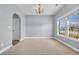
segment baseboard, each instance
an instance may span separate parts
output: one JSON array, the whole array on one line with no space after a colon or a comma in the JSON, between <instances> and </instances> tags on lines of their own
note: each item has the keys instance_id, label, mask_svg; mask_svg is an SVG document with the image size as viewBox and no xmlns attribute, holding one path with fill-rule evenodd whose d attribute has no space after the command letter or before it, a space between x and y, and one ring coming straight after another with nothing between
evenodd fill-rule
<instances>
[{"instance_id":1,"label":"baseboard","mask_svg":"<svg viewBox=\"0 0 79 59\"><path fill-rule=\"evenodd\" d=\"M44 39L54 38L52 37L24 37L24 39L37 39L37 38L41 39L45 38Z\"/></svg>"},{"instance_id":2,"label":"baseboard","mask_svg":"<svg viewBox=\"0 0 79 59\"><path fill-rule=\"evenodd\" d=\"M67 46L73 50L77 52L79 52L79 49L76 48L60 40L58 38L54 37L56 40L62 43Z\"/></svg>"},{"instance_id":3,"label":"baseboard","mask_svg":"<svg viewBox=\"0 0 79 59\"><path fill-rule=\"evenodd\" d=\"M0 54L4 52L8 49L12 47L12 45L9 45L9 46L5 48L0 51Z\"/></svg>"},{"instance_id":4,"label":"baseboard","mask_svg":"<svg viewBox=\"0 0 79 59\"><path fill-rule=\"evenodd\" d=\"M21 41L25 40L23 39L19 40Z\"/></svg>"},{"instance_id":5,"label":"baseboard","mask_svg":"<svg viewBox=\"0 0 79 59\"><path fill-rule=\"evenodd\" d=\"M37 38L41 39L45 38L44 39L54 38L52 37L25 37L19 41L23 41L25 39L37 39Z\"/></svg>"}]
</instances>

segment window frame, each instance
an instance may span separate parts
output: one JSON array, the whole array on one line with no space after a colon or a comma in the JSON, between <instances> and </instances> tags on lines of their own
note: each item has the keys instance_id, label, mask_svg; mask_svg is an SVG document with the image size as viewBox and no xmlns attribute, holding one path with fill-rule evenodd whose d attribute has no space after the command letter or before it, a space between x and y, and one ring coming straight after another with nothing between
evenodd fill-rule
<instances>
[{"instance_id":1,"label":"window frame","mask_svg":"<svg viewBox=\"0 0 79 59\"><path fill-rule=\"evenodd\" d=\"M69 27L68 24L69 26L69 21L67 21L67 25L66 23L67 27L67 35L65 36L66 35L62 35L59 33L59 29L60 23L59 25L57 24L57 35L71 40L78 41L79 42L79 40L78 40L75 38L69 37L69 29L68 31ZM57 22L56 23L59 23L60 20L66 18L68 20L68 19L67 18L72 15L77 13L78 9L79 11L79 6L77 7L70 12L69 12L63 16L62 16L58 18L57 17Z\"/></svg>"}]
</instances>

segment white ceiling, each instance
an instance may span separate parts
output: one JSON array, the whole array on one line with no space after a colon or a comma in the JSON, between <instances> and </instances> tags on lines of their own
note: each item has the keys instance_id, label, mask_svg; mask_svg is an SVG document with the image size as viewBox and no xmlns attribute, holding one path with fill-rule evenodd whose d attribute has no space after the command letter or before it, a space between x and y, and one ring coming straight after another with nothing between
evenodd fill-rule
<instances>
[{"instance_id":1,"label":"white ceiling","mask_svg":"<svg viewBox=\"0 0 79 59\"><path fill-rule=\"evenodd\" d=\"M40 15L55 15L57 11L58 11L65 5L61 4L57 4L59 5L57 7L56 4L42 4L42 5L44 9L44 12ZM35 10L36 7L37 9L37 4L20 4L18 5L17 5L22 12L26 15L38 15Z\"/></svg>"}]
</instances>

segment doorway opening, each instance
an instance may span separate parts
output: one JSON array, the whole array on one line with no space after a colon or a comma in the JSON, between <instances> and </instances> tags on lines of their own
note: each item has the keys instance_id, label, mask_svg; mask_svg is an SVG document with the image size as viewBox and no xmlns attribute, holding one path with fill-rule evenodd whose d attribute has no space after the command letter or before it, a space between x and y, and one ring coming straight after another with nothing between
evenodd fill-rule
<instances>
[{"instance_id":1,"label":"doorway opening","mask_svg":"<svg viewBox=\"0 0 79 59\"><path fill-rule=\"evenodd\" d=\"M12 30L13 28L12 33L13 36L12 41L12 45L14 46L15 45L20 41L21 37L21 20L19 16L15 13L14 15L13 13L13 19Z\"/></svg>"}]
</instances>

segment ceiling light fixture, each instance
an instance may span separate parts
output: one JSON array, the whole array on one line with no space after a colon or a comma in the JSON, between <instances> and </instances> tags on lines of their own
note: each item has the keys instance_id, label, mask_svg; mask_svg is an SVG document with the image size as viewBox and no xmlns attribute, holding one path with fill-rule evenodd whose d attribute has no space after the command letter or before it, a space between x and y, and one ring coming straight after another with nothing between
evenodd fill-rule
<instances>
[{"instance_id":1,"label":"ceiling light fixture","mask_svg":"<svg viewBox=\"0 0 79 59\"><path fill-rule=\"evenodd\" d=\"M40 4L38 4L35 10L37 14L40 14L44 12L44 9L42 5Z\"/></svg>"},{"instance_id":2,"label":"ceiling light fixture","mask_svg":"<svg viewBox=\"0 0 79 59\"><path fill-rule=\"evenodd\" d=\"M55 4L55 6L58 6L58 4Z\"/></svg>"}]
</instances>

